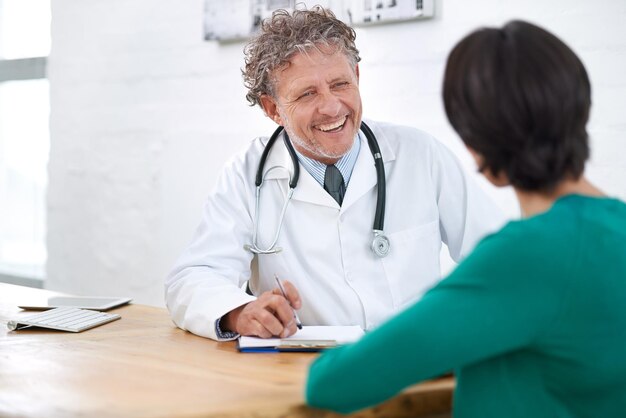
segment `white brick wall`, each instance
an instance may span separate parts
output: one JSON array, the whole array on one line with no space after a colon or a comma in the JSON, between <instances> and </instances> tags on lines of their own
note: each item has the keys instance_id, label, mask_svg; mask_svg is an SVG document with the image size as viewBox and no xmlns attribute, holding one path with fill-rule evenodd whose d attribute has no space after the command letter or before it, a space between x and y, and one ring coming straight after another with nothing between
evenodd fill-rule
<instances>
[{"instance_id":1,"label":"white brick wall","mask_svg":"<svg viewBox=\"0 0 626 418\"><path fill-rule=\"evenodd\" d=\"M239 70L243 63L242 43L221 44L202 41L202 0L55 0L53 4L52 49L49 64L51 87L51 133L50 180L48 196L48 287L76 293L128 295L143 303L162 304L162 279L196 226L204 200L224 161L256 135L272 133L273 125L258 109L248 108ZM446 121L440 97L442 73L448 50L465 34L479 25L501 24L512 18L523 18L544 26L564 39L583 59L592 79L594 104L590 126L594 153L587 173L608 192L626 200L626 168L622 154L626 149L626 80L626 24L626 3L622 0L535 0L520 2L501 0L437 0L437 14L434 20L357 29L357 43L362 53L361 86L366 117L417 126L436 135L458 154L469 170L474 170L464 149ZM511 191L498 191L488 190L511 215L517 211Z\"/></svg>"}]
</instances>

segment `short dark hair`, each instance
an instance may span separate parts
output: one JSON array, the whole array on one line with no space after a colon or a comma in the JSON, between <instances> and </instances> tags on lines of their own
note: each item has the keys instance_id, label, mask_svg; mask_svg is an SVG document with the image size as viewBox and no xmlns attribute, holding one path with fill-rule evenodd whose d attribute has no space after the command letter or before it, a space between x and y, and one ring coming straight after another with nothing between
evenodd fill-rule
<instances>
[{"instance_id":1,"label":"short dark hair","mask_svg":"<svg viewBox=\"0 0 626 418\"><path fill-rule=\"evenodd\" d=\"M586 129L591 102L591 88L585 68L573 51L554 35L532 24L521 21L511 21L501 28L481 28L467 36L456 45L449 55L444 78L443 95L446 112L449 120L466 145L474 150L485 159L479 171L490 170L494 175L505 173L512 186L529 191L549 191L566 178L578 178L583 174L585 162L589 156L588 136Z\"/></svg>"}]
</instances>

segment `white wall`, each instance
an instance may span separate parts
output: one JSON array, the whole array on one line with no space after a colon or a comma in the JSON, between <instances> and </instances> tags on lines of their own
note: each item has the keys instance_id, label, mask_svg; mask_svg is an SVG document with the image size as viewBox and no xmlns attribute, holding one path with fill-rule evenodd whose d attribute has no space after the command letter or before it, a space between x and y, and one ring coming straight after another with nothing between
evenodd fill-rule
<instances>
[{"instance_id":1,"label":"white wall","mask_svg":"<svg viewBox=\"0 0 626 418\"><path fill-rule=\"evenodd\" d=\"M173 261L189 239L199 219L201 208L223 162L256 135L268 135L274 127L257 108L248 108L240 75L243 43L222 44L202 41L202 0L55 0L52 5L52 50L49 62L51 89L51 146L48 201L48 287L76 293L130 295L141 303L162 304L162 281ZM622 0L533 0L529 1L483 0L437 0L436 19L357 29L357 44L362 53L361 84L365 117L417 126L436 135L459 155L470 171L474 169L461 144L446 122L440 95L443 68L448 51L464 35L479 25L499 25L512 18L523 18L544 26L565 40L579 54L588 69L593 85L593 108L590 126L593 153L587 174L609 193L626 199L626 167L622 160L626 147L626 79L626 3ZM488 190L510 215L518 211L510 191Z\"/></svg>"}]
</instances>

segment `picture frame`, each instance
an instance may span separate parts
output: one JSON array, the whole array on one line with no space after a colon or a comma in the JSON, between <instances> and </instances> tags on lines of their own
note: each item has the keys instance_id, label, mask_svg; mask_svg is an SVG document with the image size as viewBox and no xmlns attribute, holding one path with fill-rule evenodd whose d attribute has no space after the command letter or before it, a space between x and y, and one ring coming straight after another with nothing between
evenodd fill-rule
<instances>
[{"instance_id":1,"label":"picture frame","mask_svg":"<svg viewBox=\"0 0 626 418\"><path fill-rule=\"evenodd\" d=\"M243 40L247 39L258 31L263 20L271 16L274 11L278 9L293 10L299 8L308 8L307 3L296 0L205 0L204 19L204 39L208 41L219 41L223 42ZM365 26L431 18L434 16L435 0L316 0L314 5L319 5L333 11L337 18L352 26Z\"/></svg>"}]
</instances>

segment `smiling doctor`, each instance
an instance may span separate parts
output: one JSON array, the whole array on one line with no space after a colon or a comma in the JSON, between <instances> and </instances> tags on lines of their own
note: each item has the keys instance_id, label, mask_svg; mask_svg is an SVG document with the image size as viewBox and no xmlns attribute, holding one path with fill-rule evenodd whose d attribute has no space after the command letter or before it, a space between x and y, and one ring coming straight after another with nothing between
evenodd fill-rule
<instances>
[{"instance_id":1,"label":"smiling doctor","mask_svg":"<svg viewBox=\"0 0 626 418\"><path fill-rule=\"evenodd\" d=\"M357 325L369 330L419 298L440 279L439 253L443 241L457 262L486 234L499 228L505 219L478 187L469 180L452 154L434 138L417 129L362 120L362 107L359 89L359 54L356 48L354 31L325 9L318 7L309 10L277 11L262 25L260 34L247 45L244 78L248 90L247 99L253 105L259 105L279 127L270 138L256 138L243 153L226 164L217 185L206 204L198 230L165 282L166 304L176 325L201 336L219 340L235 339L238 335L287 336L297 332L294 309L304 325ZM276 276L284 280L285 294L277 287Z\"/></svg>"}]
</instances>

